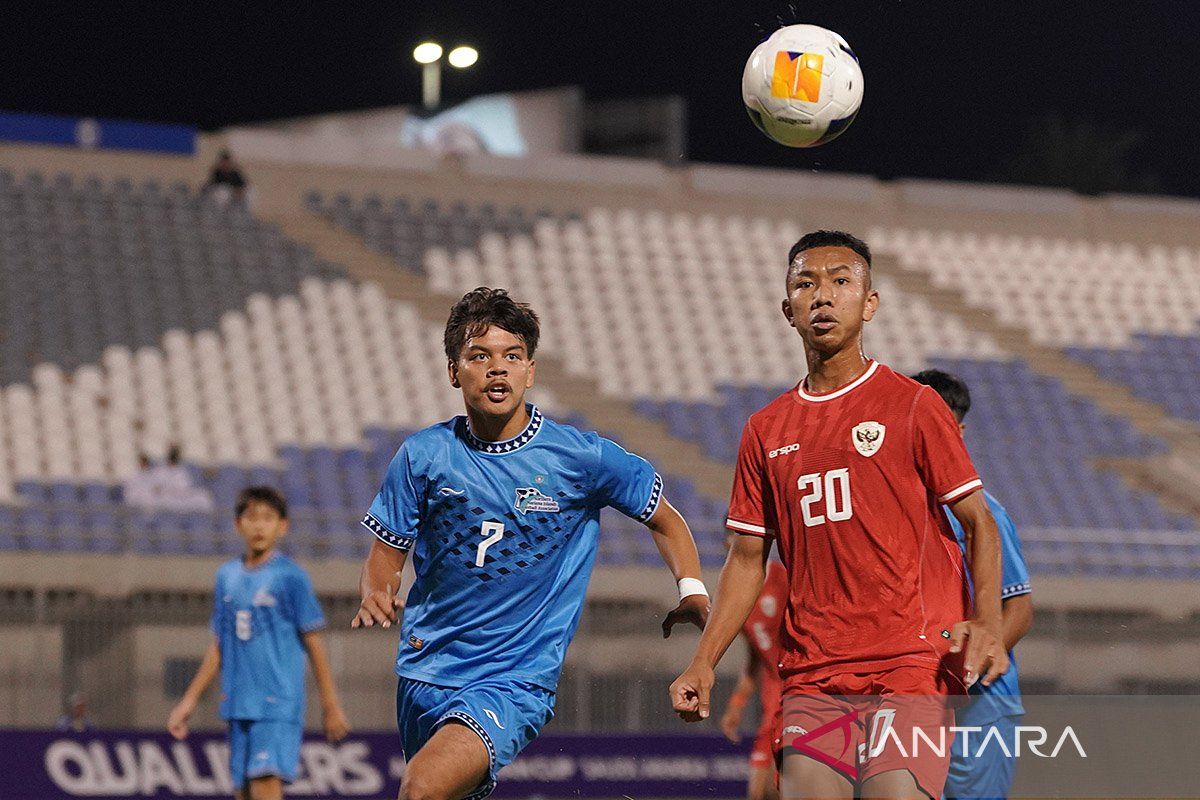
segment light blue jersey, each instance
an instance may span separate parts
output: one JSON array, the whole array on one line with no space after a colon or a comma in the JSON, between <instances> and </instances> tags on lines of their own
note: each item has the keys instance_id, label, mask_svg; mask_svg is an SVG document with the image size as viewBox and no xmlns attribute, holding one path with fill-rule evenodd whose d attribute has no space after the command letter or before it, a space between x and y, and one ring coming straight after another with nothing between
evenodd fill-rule
<instances>
[{"instance_id":1,"label":"light blue jersey","mask_svg":"<svg viewBox=\"0 0 1200 800\"><path fill-rule=\"evenodd\" d=\"M530 405L531 421L520 435L504 442L485 442L472 434L463 415L425 429L405 440L362 524L387 545L411 552L416 578L407 600L396 666L398 676L442 686L457 687L502 676L555 691L566 650L577 626L596 551L601 507L610 506L644 522L657 511L663 482L646 460L597 435L552 422Z\"/></svg>"},{"instance_id":2,"label":"light blue jersey","mask_svg":"<svg viewBox=\"0 0 1200 800\"><path fill-rule=\"evenodd\" d=\"M325 620L308 575L299 565L277 552L261 565L248 570L240 557L226 562L217 570L214 593L214 606L210 625L220 647L222 696L220 712L225 720L256 720L303 721L305 653L302 634L325 627Z\"/></svg>"},{"instance_id":3,"label":"light blue jersey","mask_svg":"<svg viewBox=\"0 0 1200 800\"><path fill-rule=\"evenodd\" d=\"M977 681L968 691L975 698L970 704L956 712L957 725L983 725L1003 716L1020 715L1024 713L1019 686L1017 662L1011 650L1009 670L988 687ZM999 529L1000 534L1002 571L1001 584L1001 600L1029 593L1031 588L1028 570L1022 551L1016 527L1005 509L995 498L985 491L985 499ZM947 516L965 555L965 539L963 529L954 515L947 510Z\"/></svg>"}]
</instances>

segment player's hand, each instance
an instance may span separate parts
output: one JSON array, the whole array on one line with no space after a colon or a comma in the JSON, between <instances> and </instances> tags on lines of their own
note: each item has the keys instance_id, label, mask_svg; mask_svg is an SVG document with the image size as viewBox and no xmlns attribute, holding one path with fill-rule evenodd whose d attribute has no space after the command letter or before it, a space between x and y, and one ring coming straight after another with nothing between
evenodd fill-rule
<instances>
[{"instance_id":1,"label":"player's hand","mask_svg":"<svg viewBox=\"0 0 1200 800\"><path fill-rule=\"evenodd\" d=\"M1006 672L1009 666L1009 659L998 631L995 626L987 624L979 620L967 620L955 625L952 631L950 653L957 653L965 649L964 666L967 687L972 686L982 675L982 685L989 686L1000 676Z\"/></svg>"},{"instance_id":2,"label":"player's hand","mask_svg":"<svg viewBox=\"0 0 1200 800\"><path fill-rule=\"evenodd\" d=\"M389 582L384 590L373 591L362 599L359 609L351 624L351 628L371 627L377 624L384 628L388 628L397 621L397 611L402 605L402 601L397 592L393 590Z\"/></svg>"},{"instance_id":3,"label":"player's hand","mask_svg":"<svg viewBox=\"0 0 1200 800\"><path fill-rule=\"evenodd\" d=\"M741 738L739 730L742 714L741 709L731 704L722 716L719 724L720 728L726 739L735 744L740 743Z\"/></svg>"},{"instance_id":4,"label":"player's hand","mask_svg":"<svg viewBox=\"0 0 1200 800\"><path fill-rule=\"evenodd\" d=\"M323 725L325 736L328 742L335 743L345 738L350 729L349 721L340 705L335 705L324 710L323 717Z\"/></svg>"},{"instance_id":5,"label":"player's hand","mask_svg":"<svg viewBox=\"0 0 1200 800\"><path fill-rule=\"evenodd\" d=\"M189 733L188 722L191 715L194 711L195 704L184 698L172 710L168 718L167 729L174 738L181 741L185 739Z\"/></svg>"},{"instance_id":6,"label":"player's hand","mask_svg":"<svg viewBox=\"0 0 1200 800\"><path fill-rule=\"evenodd\" d=\"M685 596L676 608L667 615L662 624L663 637L668 639L675 624L689 623L695 624L699 629L703 630L707 622L710 610L710 601L708 597L701 594Z\"/></svg>"},{"instance_id":7,"label":"player's hand","mask_svg":"<svg viewBox=\"0 0 1200 800\"><path fill-rule=\"evenodd\" d=\"M693 663L671 684L670 693L673 708L685 722L695 722L708 718L710 711L710 702L711 690L716 678L712 668Z\"/></svg>"}]
</instances>

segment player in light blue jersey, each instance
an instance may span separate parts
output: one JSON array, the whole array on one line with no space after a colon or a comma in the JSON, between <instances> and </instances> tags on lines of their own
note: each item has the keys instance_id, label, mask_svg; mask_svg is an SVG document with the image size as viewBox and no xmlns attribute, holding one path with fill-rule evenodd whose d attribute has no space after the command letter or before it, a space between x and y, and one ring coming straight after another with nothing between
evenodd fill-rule
<instances>
[{"instance_id":1,"label":"player in light blue jersey","mask_svg":"<svg viewBox=\"0 0 1200 800\"><path fill-rule=\"evenodd\" d=\"M609 505L646 524L679 586L680 603L662 623L665 636L678 621L704 625L709 608L697 551L687 524L662 496L662 480L646 460L597 435L553 422L523 398L534 382L538 321L532 310L497 289L479 288L465 295L449 314L444 341L451 384L462 391L467 413L409 436L391 463L382 487L362 523L376 536L361 577L362 604L352 626L390 626L396 619L400 573L411 551L416 578L407 599L396 662L398 724L407 765L400 791L401 800L483 798L492 792L497 772L517 755L553 716L556 686L564 657L577 626L596 552L600 509Z\"/></svg>"},{"instance_id":2,"label":"player in light blue jersey","mask_svg":"<svg viewBox=\"0 0 1200 800\"><path fill-rule=\"evenodd\" d=\"M1015 729L1024 713L1018 682L1018 664L1011 650L1031 627L1033 614L1030 579L1015 525L1002 505L985 490L985 500L1000 530L1002 577L1002 633L1010 662L1009 670L987 687L978 682L970 687L971 702L956 712L956 728L979 728L957 734L953 744L953 756L944 792L946 798L1007 798L1013 775L1014 760L1005 753L1015 753ZM930 369L913 376L919 382L929 385L946 401L962 428L971 403L968 387L957 377L940 370ZM952 514L947 514L961 547L965 547L963 530ZM1004 744L986 740L993 728Z\"/></svg>"},{"instance_id":3,"label":"player in light blue jersey","mask_svg":"<svg viewBox=\"0 0 1200 800\"><path fill-rule=\"evenodd\" d=\"M217 570L211 620L212 639L197 674L170 715L167 728L178 740L187 737L188 721L205 689L220 673L222 697L219 713L228 723L231 776L237 800L277 800L283 796L283 784L296 779L304 714L304 659L307 651L321 696L326 737L333 742L345 737L349 726L336 695L329 662L320 632L326 623L308 575L300 566L274 549L288 529L287 510L283 496L270 487L250 487L242 491L235 506L235 527L245 543L245 555L225 563Z\"/></svg>"}]
</instances>

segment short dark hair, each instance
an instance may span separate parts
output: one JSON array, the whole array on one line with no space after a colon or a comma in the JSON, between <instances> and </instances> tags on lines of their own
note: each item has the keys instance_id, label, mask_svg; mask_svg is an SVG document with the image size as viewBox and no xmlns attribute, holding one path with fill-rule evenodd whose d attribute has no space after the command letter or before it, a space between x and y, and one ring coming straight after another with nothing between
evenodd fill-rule
<instances>
[{"instance_id":1,"label":"short dark hair","mask_svg":"<svg viewBox=\"0 0 1200 800\"><path fill-rule=\"evenodd\" d=\"M287 503L282 493L273 487L264 485L254 485L243 488L236 499L235 508L235 518L240 518L246 511L251 503L262 503L271 507L284 519L288 519Z\"/></svg>"},{"instance_id":2,"label":"short dark hair","mask_svg":"<svg viewBox=\"0 0 1200 800\"><path fill-rule=\"evenodd\" d=\"M522 340L530 357L534 356L540 333L540 323L537 315L527 304L515 302L505 290L480 287L465 294L452 308L444 333L444 347L447 358L456 362L468 340L481 334L493 325L513 334Z\"/></svg>"},{"instance_id":3,"label":"short dark hair","mask_svg":"<svg viewBox=\"0 0 1200 800\"><path fill-rule=\"evenodd\" d=\"M869 246L862 240L846 232L834 230L818 230L806 234L799 239L791 248L788 255L788 262L789 270L798 254L807 250L823 247L844 247L851 250L863 258L869 268L871 264L871 254Z\"/></svg>"},{"instance_id":4,"label":"short dark hair","mask_svg":"<svg viewBox=\"0 0 1200 800\"><path fill-rule=\"evenodd\" d=\"M928 369L915 374L911 377L918 382L929 386L940 395L960 423L964 420L971 407L971 400L969 388L961 379L954 375L945 371L937 369Z\"/></svg>"}]
</instances>

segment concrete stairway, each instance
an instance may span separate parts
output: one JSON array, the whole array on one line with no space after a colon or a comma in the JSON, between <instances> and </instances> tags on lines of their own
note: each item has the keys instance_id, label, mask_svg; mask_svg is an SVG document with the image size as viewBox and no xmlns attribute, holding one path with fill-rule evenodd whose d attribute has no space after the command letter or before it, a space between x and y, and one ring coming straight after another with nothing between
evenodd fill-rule
<instances>
[{"instance_id":1,"label":"concrete stairway","mask_svg":"<svg viewBox=\"0 0 1200 800\"><path fill-rule=\"evenodd\" d=\"M1104 412L1127 419L1138 432L1164 439L1172 449L1167 455L1148 458L1096 458L1091 465L1118 472L1133 487L1157 495L1166 507L1200 518L1200 426L1169 416L1162 407L1135 396L1127 386L1106 380L1090 367L1068 358L1058 349L1034 342L1024 330L1002 323L991 310L971 305L960 290L935 285L928 271L904 269L896 258L880 254L873 262L873 269L895 281L902 291L926 297L940 312L956 314L967 327L989 335L1005 350L1024 359L1035 372L1060 380L1069 392L1092 401Z\"/></svg>"},{"instance_id":2,"label":"concrete stairway","mask_svg":"<svg viewBox=\"0 0 1200 800\"><path fill-rule=\"evenodd\" d=\"M538 381L551 389L557 402L583 414L599 431L617 436L632 449L645 456L662 472L690 479L700 492L715 499L727 500L732 480L732 466L711 458L696 444L672 436L662 424L638 414L629 402L601 395L596 381L570 374L560 362L544 353L538 353ZM287 236L312 248L319 257L343 265L356 280L373 282L383 288L388 297L410 303L430 322L443 325L451 307L459 298L430 290L425 280L417 273L400 267L393 258L369 249L359 237L338 228L321 216L309 212L268 208L259 210L258 217L275 225Z\"/></svg>"}]
</instances>

